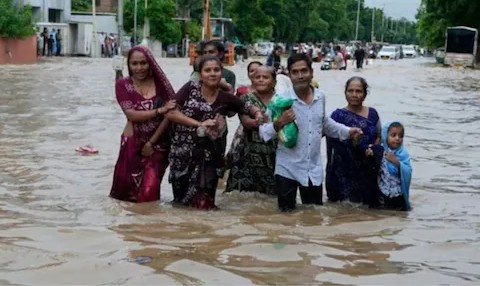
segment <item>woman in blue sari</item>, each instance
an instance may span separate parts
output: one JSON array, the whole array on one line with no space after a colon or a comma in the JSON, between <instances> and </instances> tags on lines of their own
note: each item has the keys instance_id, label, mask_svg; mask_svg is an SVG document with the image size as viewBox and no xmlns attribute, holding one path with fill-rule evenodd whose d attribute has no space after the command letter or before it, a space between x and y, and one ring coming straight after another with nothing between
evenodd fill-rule
<instances>
[{"instance_id":1,"label":"woman in blue sari","mask_svg":"<svg viewBox=\"0 0 480 286\"><path fill-rule=\"evenodd\" d=\"M357 127L362 129L364 135L356 139L350 139L343 141L333 138L327 137L326 189L328 198L332 202L348 200L352 202L363 203L375 207L379 192L377 179L384 148L380 145L381 127L380 117L374 108L362 105L368 93L368 85L364 78L360 77L352 77L346 82L345 93L347 104L345 108L337 109L332 113L331 118L336 121L350 127Z\"/></svg>"}]
</instances>

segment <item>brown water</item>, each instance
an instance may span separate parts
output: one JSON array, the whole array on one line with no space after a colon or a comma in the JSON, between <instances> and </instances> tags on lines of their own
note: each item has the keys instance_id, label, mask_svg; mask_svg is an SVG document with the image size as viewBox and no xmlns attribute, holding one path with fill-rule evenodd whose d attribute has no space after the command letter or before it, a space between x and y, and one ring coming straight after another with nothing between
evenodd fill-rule
<instances>
[{"instance_id":1,"label":"brown water","mask_svg":"<svg viewBox=\"0 0 480 286\"><path fill-rule=\"evenodd\" d=\"M366 103L377 108L383 121L399 118L406 126L405 142L413 158L414 174L411 199L414 209L408 213L373 211L355 205L326 203L324 207L302 207L293 214L278 214L274 198L256 194L217 194L220 211L206 212L172 207L169 203L173 195L166 179L163 184L161 203L135 204L121 203L108 197L119 146L119 139L125 120L115 100L111 61L104 59L61 58L31 66L0 66L0 285L53 285L78 284L101 285L233 285L404 284L427 284L478 285L480 278L480 114L480 71L445 69L430 63L431 59L406 60L374 63L361 72L322 71L315 65L316 78L327 95L327 112L344 105L343 86L348 76L359 75L365 76L372 88ZM176 90L186 81L191 69L185 59L160 59ZM77 145L91 143L101 151L97 156L79 156L73 151ZM246 62L233 67L240 83L246 83Z\"/></svg>"}]
</instances>

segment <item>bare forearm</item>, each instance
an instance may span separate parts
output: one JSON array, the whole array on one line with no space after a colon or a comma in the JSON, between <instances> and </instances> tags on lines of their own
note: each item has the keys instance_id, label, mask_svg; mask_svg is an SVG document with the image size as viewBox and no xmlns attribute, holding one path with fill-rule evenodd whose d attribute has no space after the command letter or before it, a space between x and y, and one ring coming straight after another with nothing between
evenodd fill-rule
<instances>
[{"instance_id":1,"label":"bare forearm","mask_svg":"<svg viewBox=\"0 0 480 286\"><path fill-rule=\"evenodd\" d=\"M157 128L155 132L149 140L150 142L155 143L157 142L160 137L167 129L170 122L166 119L164 119Z\"/></svg>"},{"instance_id":2,"label":"bare forearm","mask_svg":"<svg viewBox=\"0 0 480 286\"><path fill-rule=\"evenodd\" d=\"M168 120L177 124L179 124L192 127L197 127L201 126L201 122L200 122L185 115L180 111L178 110L171 110L165 115Z\"/></svg>"}]
</instances>

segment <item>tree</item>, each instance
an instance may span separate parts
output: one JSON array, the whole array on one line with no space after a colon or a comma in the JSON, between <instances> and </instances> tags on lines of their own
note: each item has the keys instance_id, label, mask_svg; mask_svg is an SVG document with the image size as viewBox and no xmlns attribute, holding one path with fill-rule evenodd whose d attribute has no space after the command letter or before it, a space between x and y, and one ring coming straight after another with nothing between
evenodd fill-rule
<instances>
[{"instance_id":1,"label":"tree","mask_svg":"<svg viewBox=\"0 0 480 286\"><path fill-rule=\"evenodd\" d=\"M467 26L480 29L480 19L478 16L480 13L480 4L478 1L464 0L422 0L422 2L417 15L418 22L417 31L422 44L433 49L443 46L445 42L445 32L447 27L452 26Z\"/></svg>"},{"instance_id":2,"label":"tree","mask_svg":"<svg viewBox=\"0 0 480 286\"><path fill-rule=\"evenodd\" d=\"M14 4L12 0L0 0L0 37L5 38L24 38L35 34L35 31L31 13L32 9L30 5L24 5Z\"/></svg>"},{"instance_id":3,"label":"tree","mask_svg":"<svg viewBox=\"0 0 480 286\"><path fill-rule=\"evenodd\" d=\"M173 43L177 43L181 40L182 34L180 24L173 19L175 16L175 0L148 0L148 8L146 12L144 8L145 6L144 0L138 0L137 7L137 28L143 26L145 14L148 16L150 23L150 35L156 39L167 45ZM134 28L134 1L130 0L125 2L124 7L124 28L126 32L131 33Z\"/></svg>"},{"instance_id":4,"label":"tree","mask_svg":"<svg viewBox=\"0 0 480 286\"><path fill-rule=\"evenodd\" d=\"M72 11L83 12L91 11L92 10L92 6L91 5L92 1L90 0L72 0L71 3L71 9Z\"/></svg>"}]
</instances>

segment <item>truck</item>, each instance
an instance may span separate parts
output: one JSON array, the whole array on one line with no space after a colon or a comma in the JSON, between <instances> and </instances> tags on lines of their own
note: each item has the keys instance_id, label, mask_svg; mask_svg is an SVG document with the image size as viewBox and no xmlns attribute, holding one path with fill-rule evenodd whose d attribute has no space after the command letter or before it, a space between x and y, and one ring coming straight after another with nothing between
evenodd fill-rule
<instances>
[{"instance_id":1,"label":"truck","mask_svg":"<svg viewBox=\"0 0 480 286\"><path fill-rule=\"evenodd\" d=\"M448 27L446 33L445 50L444 65L451 66L476 67L476 57L478 41L478 30L474 28L462 26L457 26L453 27Z\"/></svg>"}]
</instances>

